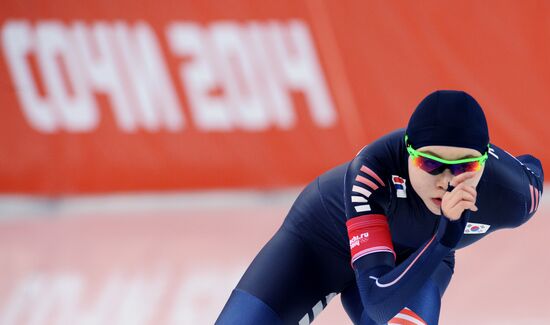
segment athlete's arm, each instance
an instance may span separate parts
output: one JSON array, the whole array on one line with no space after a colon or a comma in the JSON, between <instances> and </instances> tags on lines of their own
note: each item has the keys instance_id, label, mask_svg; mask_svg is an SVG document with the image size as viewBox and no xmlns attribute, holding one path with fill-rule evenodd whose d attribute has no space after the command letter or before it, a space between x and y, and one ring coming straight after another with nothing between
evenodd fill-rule
<instances>
[{"instance_id":1,"label":"athlete's arm","mask_svg":"<svg viewBox=\"0 0 550 325\"><path fill-rule=\"evenodd\" d=\"M524 175L527 180L527 187L524 188L526 199L526 210L523 218L518 225L522 224L529 220L535 213L538 209L541 199L543 191L544 177L544 173L540 161L536 158L530 155L520 155L515 160L519 161L524 172Z\"/></svg>"},{"instance_id":2,"label":"athlete's arm","mask_svg":"<svg viewBox=\"0 0 550 325\"><path fill-rule=\"evenodd\" d=\"M395 253L392 246L390 233L384 207L388 193L382 172L360 154L350 165L347 172L345 182L346 192L345 196L346 204L347 223L353 264L355 271L357 284L363 305L369 317L378 323L385 323L398 313L426 282L438 266L457 244L462 235L469 216L467 209L457 221L451 221L445 217L441 217L436 233L413 254L400 264L395 267Z\"/></svg>"}]
</instances>

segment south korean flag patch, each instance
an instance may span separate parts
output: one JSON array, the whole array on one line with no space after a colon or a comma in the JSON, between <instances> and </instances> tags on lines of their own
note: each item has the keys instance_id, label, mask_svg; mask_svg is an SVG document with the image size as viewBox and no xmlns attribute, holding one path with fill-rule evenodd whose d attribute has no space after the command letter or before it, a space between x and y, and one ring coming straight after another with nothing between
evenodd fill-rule
<instances>
[{"instance_id":1,"label":"south korean flag patch","mask_svg":"<svg viewBox=\"0 0 550 325\"><path fill-rule=\"evenodd\" d=\"M392 175L392 181L396 190L396 196L399 198L405 198L407 197L406 192L406 179L396 175Z\"/></svg>"},{"instance_id":2,"label":"south korean flag patch","mask_svg":"<svg viewBox=\"0 0 550 325\"><path fill-rule=\"evenodd\" d=\"M465 228L464 233L465 234L482 234L487 232L490 227L490 225L478 223L472 223L468 222Z\"/></svg>"}]
</instances>

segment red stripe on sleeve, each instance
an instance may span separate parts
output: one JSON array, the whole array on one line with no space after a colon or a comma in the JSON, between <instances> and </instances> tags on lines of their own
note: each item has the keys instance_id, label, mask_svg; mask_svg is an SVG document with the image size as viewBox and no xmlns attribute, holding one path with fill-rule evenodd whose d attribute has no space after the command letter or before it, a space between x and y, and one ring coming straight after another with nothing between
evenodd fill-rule
<instances>
[{"instance_id":1,"label":"red stripe on sleeve","mask_svg":"<svg viewBox=\"0 0 550 325\"><path fill-rule=\"evenodd\" d=\"M360 170L365 173L369 175L375 179L377 181L383 186L385 186L385 184L379 176L371 169L364 165L363 164Z\"/></svg>"},{"instance_id":2,"label":"red stripe on sleeve","mask_svg":"<svg viewBox=\"0 0 550 325\"><path fill-rule=\"evenodd\" d=\"M535 192L535 212L538 208L539 204L539 193L538 189L534 188Z\"/></svg>"},{"instance_id":3,"label":"red stripe on sleeve","mask_svg":"<svg viewBox=\"0 0 550 325\"><path fill-rule=\"evenodd\" d=\"M529 185L531 198L531 207L529 213L532 213L534 210L534 201L535 203L534 194L534 189L532 185Z\"/></svg>"},{"instance_id":4,"label":"red stripe on sleeve","mask_svg":"<svg viewBox=\"0 0 550 325\"><path fill-rule=\"evenodd\" d=\"M361 183L366 185L372 189L373 191L377 189L378 189L378 185L375 184L375 183L360 175L357 175L355 180Z\"/></svg>"}]
</instances>

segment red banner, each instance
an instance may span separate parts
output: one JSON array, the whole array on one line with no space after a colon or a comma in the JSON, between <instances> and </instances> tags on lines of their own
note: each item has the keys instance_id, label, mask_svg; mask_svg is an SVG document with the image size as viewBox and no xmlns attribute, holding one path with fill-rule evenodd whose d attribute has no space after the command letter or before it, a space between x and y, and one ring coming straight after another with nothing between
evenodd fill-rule
<instances>
[{"instance_id":1,"label":"red banner","mask_svg":"<svg viewBox=\"0 0 550 325\"><path fill-rule=\"evenodd\" d=\"M362 2L309 0L268 2L244 1L100 1L76 3L68 0L28 1L5 1L0 4L0 97L3 103L0 124L0 191L52 194L116 191L245 187L271 188L305 183L323 171L350 158L366 143L393 129L405 126L411 112L422 98L435 89L466 89L485 107L493 142L515 154L532 153L548 164L550 153L543 144L550 134L545 125L550 98L545 86L550 84L548 43L550 32L546 26L550 4L539 2L464 1L451 4L439 1L410 2L366 1Z\"/></svg>"}]
</instances>

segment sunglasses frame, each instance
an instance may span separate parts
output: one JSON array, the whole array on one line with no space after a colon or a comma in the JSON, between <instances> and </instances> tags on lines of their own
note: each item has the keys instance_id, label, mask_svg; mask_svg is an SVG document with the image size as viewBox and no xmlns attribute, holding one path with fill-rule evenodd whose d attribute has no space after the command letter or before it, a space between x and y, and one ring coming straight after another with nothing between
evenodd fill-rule
<instances>
[{"instance_id":1,"label":"sunglasses frame","mask_svg":"<svg viewBox=\"0 0 550 325\"><path fill-rule=\"evenodd\" d=\"M446 160L429 154L423 153L414 149L408 142L408 137L409 136L405 135L405 142L407 150L410 156L414 158L418 157L418 156L436 161L445 165L453 165L466 163L473 162L479 162L482 167L488 158L488 154L490 146L490 144L487 145L487 151L483 155L479 157L459 159L460 160Z\"/></svg>"}]
</instances>

